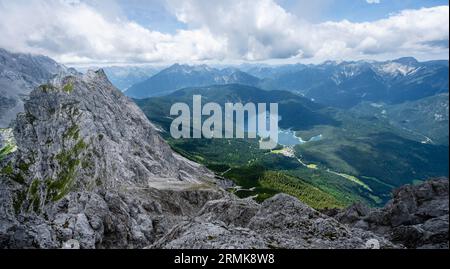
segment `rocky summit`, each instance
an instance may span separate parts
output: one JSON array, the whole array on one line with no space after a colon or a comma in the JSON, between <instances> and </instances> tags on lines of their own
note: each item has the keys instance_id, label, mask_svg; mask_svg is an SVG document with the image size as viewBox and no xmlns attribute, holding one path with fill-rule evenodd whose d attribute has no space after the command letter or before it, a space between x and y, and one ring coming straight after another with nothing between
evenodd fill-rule
<instances>
[{"instance_id":1,"label":"rocky summit","mask_svg":"<svg viewBox=\"0 0 450 269\"><path fill-rule=\"evenodd\" d=\"M449 249L449 183L447 178L439 178L431 180L420 185L414 186L406 185L394 191L393 198L384 208L378 209L371 209L362 204L357 204L335 215L336 219L343 223L366 230L370 230L385 237L394 242L399 243L409 248L436 248Z\"/></svg>"},{"instance_id":2,"label":"rocky summit","mask_svg":"<svg viewBox=\"0 0 450 269\"><path fill-rule=\"evenodd\" d=\"M214 184L214 176L207 170L175 154L159 135L157 130L131 101L110 84L102 70L77 76L58 77L34 90L25 106L25 112L18 115L14 128L14 135L17 142L17 151L3 160L1 172L1 187L0 240L3 247L23 248L27 247L46 248L60 248L69 240L77 240L82 248L123 247L137 248L149 245L159 233L163 233L178 219L197 211L207 200L222 196L222 192Z\"/></svg>"},{"instance_id":3,"label":"rocky summit","mask_svg":"<svg viewBox=\"0 0 450 269\"><path fill-rule=\"evenodd\" d=\"M378 248L435 247L434 243L448 240L448 232L437 235L438 241L425 239L423 244L413 244L390 234L392 230L402 227L395 235L404 236L416 231L434 231L443 225L446 217L448 230L448 183L433 181L420 187L408 187L395 193L394 199L387 207L372 214L364 213L349 220L350 213L343 211L333 217L319 212L290 196L281 194L259 204L250 199L240 199L222 189L223 184L209 170L178 155L161 138L158 130L135 105L109 82L104 72L100 70L82 75L59 76L34 90L25 104L24 112L19 114L14 124L13 132L17 149L0 160L0 248L262 248ZM359 216L373 216L373 223L364 218L365 225L359 223ZM442 201L447 194L447 207ZM383 229L377 229L383 223Z\"/></svg>"}]
</instances>

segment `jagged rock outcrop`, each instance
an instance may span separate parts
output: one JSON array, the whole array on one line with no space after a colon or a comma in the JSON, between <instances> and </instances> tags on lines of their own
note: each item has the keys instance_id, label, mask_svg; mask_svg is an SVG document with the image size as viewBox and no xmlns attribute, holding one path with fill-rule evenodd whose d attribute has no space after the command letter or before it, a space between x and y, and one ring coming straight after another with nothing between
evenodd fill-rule
<instances>
[{"instance_id":1,"label":"jagged rock outcrop","mask_svg":"<svg viewBox=\"0 0 450 269\"><path fill-rule=\"evenodd\" d=\"M280 194L259 205L251 200L225 199L208 202L196 218L185 221L177 225L166 235L152 246L152 248L219 248L224 249L235 248L262 249L275 248L308 249L314 248L321 249L336 249L395 248L399 248L387 240L370 232L348 227L302 203L296 198L284 194ZM370 244L375 241L375 245Z\"/></svg>"},{"instance_id":2,"label":"jagged rock outcrop","mask_svg":"<svg viewBox=\"0 0 450 269\"><path fill-rule=\"evenodd\" d=\"M220 198L227 194L215 186L214 175L206 169L174 153L158 134L157 130L131 101L111 85L102 70L81 75L59 77L33 91L25 106L25 112L18 115L14 128L17 151L1 164L0 181L0 243L1 247L22 248L32 247L45 248L60 248L71 240L76 240L82 248L111 248L118 247L135 248L147 246L181 219L198 211L208 200Z\"/></svg>"},{"instance_id":3,"label":"jagged rock outcrop","mask_svg":"<svg viewBox=\"0 0 450 269\"><path fill-rule=\"evenodd\" d=\"M336 214L335 218L343 223L349 224L354 227L372 231L409 248L449 248L449 239L448 235L449 227L449 181L445 178L441 178L428 181L420 185L414 186L408 185L400 188L394 191L392 200L382 209L371 209L361 204L354 205L343 211Z\"/></svg>"}]
</instances>

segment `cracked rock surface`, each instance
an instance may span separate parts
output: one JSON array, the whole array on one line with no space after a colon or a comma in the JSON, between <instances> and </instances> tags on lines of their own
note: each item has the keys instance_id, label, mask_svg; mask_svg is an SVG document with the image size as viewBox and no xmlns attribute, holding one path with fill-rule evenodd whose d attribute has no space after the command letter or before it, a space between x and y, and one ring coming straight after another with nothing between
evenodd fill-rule
<instances>
[{"instance_id":1,"label":"cracked rock surface","mask_svg":"<svg viewBox=\"0 0 450 269\"><path fill-rule=\"evenodd\" d=\"M209 200L220 198L227 194L215 185L214 176L210 171L174 153L159 135L157 130L147 119L137 106L110 84L102 70L95 72L89 72L85 75L60 76L34 90L26 104L24 113L18 115L14 128L14 134L17 144L17 151L1 164L0 246L11 248L56 248L67 247L75 239L81 248L138 248L147 246L182 219L196 212Z\"/></svg>"},{"instance_id":2,"label":"cracked rock surface","mask_svg":"<svg viewBox=\"0 0 450 269\"><path fill-rule=\"evenodd\" d=\"M394 191L392 200L382 209L371 209L361 204L354 205L334 216L336 219L353 227L359 227L376 233L384 236L390 240L404 245L409 248L441 248L448 249L449 245L449 239L448 235L449 227L449 182L447 178L437 178L416 186L406 185Z\"/></svg>"}]
</instances>

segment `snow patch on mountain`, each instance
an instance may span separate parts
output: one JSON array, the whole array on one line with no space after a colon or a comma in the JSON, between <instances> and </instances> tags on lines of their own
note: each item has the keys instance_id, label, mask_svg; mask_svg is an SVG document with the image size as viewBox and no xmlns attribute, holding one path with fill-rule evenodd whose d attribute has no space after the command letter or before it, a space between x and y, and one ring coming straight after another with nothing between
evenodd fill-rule
<instances>
[{"instance_id":1,"label":"snow patch on mountain","mask_svg":"<svg viewBox=\"0 0 450 269\"><path fill-rule=\"evenodd\" d=\"M403 76L411 75L417 72L420 68L413 66L404 65L399 63L393 62L392 62L381 65L379 71L385 75L396 76L400 75Z\"/></svg>"}]
</instances>

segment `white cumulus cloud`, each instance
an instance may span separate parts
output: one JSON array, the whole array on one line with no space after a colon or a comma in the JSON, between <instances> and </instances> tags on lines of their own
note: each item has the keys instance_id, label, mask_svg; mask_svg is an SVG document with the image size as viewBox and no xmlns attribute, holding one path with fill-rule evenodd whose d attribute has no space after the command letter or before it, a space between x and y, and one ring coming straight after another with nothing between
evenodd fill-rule
<instances>
[{"instance_id":1,"label":"white cumulus cloud","mask_svg":"<svg viewBox=\"0 0 450 269\"><path fill-rule=\"evenodd\" d=\"M112 19L106 17L88 5L75 0L50 0L46 1L38 0L26 0L6 1L0 0L0 47L16 51L44 54L66 63L117 62L151 62L193 60L200 60L212 58L223 58L225 50L220 39L211 35L207 28L200 28L187 31L181 30L173 35L165 34L145 28L134 22L118 18Z\"/></svg>"},{"instance_id":2,"label":"white cumulus cloud","mask_svg":"<svg viewBox=\"0 0 450 269\"><path fill-rule=\"evenodd\" d=\"M167 6L177 19L186 25L186 29L178 30L171 34L163 33L143 26L113 12L105 12L85 2L76 0L0 0L0 47L16 51L45 54L61 62L80 64L84 63L139 62L181 62L213 60L217 61L290 59L316 61L335 59L377 58L403 56L415 56L421 58L439 58L448 57L449 6L441 6L411 10L406 10L377 21L358 23L346 21L311 23L285 10L273 0L217 0L213 1L193 0L167 0Z\"/></svg>"}]
</instances>

